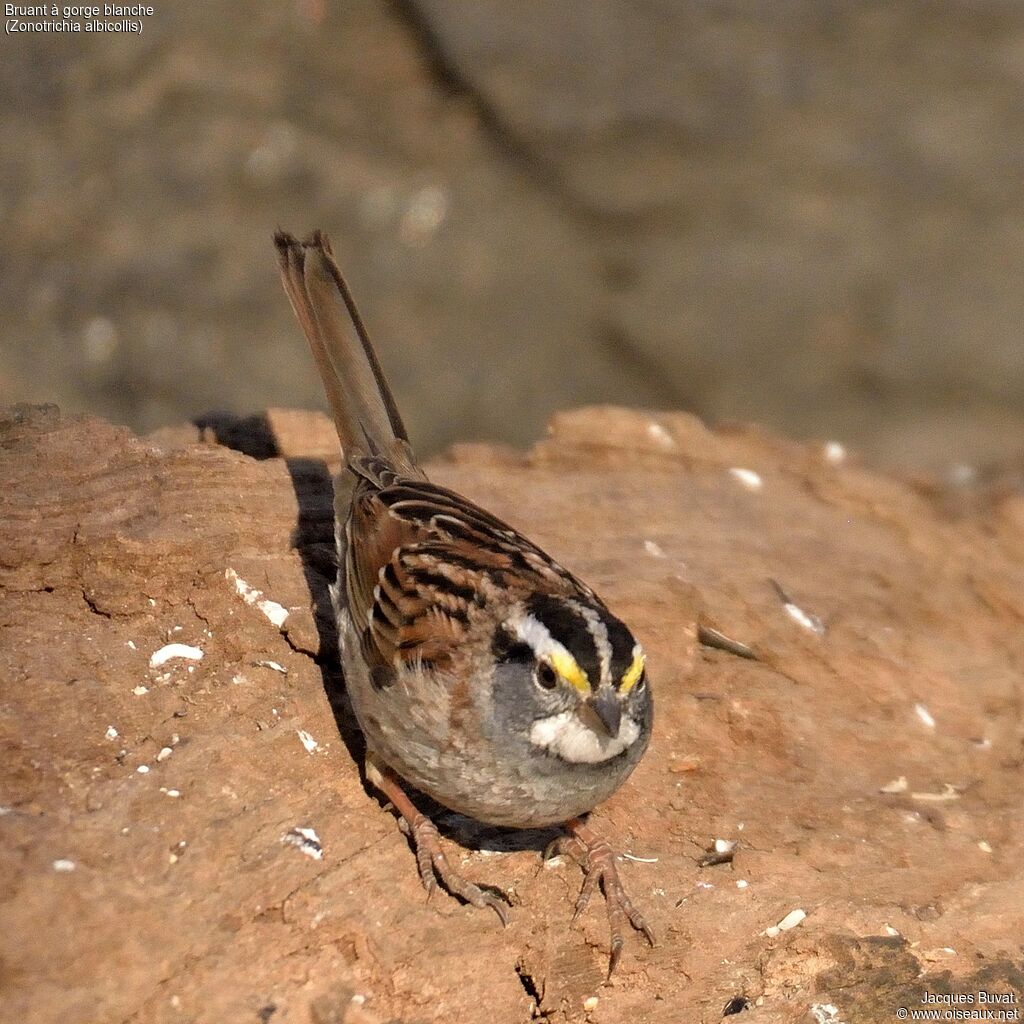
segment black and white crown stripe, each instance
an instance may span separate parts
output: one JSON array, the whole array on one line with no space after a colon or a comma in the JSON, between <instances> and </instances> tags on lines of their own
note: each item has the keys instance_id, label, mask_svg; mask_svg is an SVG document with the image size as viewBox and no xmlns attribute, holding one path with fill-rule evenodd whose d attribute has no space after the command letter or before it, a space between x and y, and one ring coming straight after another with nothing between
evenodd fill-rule
<instances>
[{"instance_id":1,"label":"black and white crown stripe","mask_svg":"<svg viewBox=\"0 0 1024 1024\"><path fill-rule=\"evenodd\" d=\"M614 680L611 675L611 663L613 654L607 626L603 618L596 609L589 607L578 602L570 602L572 607L584 618L595 648L600 666L600 670L596 678L600 684L610 683Z\"/></svg>"},{"instance_id":2,"label":"black and white crown stripe","mask_svg":"<svg viewBox=\"0 0 1024 1024\"><path fill-rule=\"evenodd\" d=\"M536 593L527 602L528 614L542 624L551 639L566 648L586 675L592 688L608 683L617 687L639 652L639 648L629 629L602 605L586 603L580 600Z\"/></svg>"}]
</instances>

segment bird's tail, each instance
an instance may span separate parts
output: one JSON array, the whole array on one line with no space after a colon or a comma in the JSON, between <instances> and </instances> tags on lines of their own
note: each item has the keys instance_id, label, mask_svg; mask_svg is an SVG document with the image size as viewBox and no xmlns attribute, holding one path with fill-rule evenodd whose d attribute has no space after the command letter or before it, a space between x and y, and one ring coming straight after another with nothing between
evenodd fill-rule
<instances>
[{"instance_id":1,"label":"bird's tail","mask_svg":"<svg viewBox=\"0 0 1024 1024\"><path fill-rule=\"evenodd\" d=\"M386 458L398 471L419 474L398 409L345 280L339 270L327 236L316 230L304 243L279 230L275 235L283 284L294 311L310 345L327 394L345 458L350 462L364 455Z\"/></svg>"}]
</instances>

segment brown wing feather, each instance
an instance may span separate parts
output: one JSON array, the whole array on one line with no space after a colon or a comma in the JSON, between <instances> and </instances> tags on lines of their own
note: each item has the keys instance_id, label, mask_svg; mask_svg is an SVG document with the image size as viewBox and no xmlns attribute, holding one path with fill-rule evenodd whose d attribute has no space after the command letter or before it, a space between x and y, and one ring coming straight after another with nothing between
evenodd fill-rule
<instances>
[{"instance_id":1,"label":"brown wing feather","mask_svg":"<svg viewBox=\"0 0 1024 1024\"><path fill-rule=\"evenodd\" d=\"M378 499L377 492L358 486L351 505L348 529L349 543L347 562L350 567L349 588L351 596L360 607L369 607L368 601L378 581L379 572L391 559L395 551L422 538L423 532L413 524L407 523L389 515ZM368 600L360 605L358 600L364 596Z\"/></svg>"},{"instance_id":2,"label":"brown wing feather","mask_svg":"<svg viewBox=\"0 0 1024 1024\"><path fill-rule=\"evenodd\" d=\"M424 480L398 477L395 482L381 489L378 498L393 515L428 532L431 538L451 545L451 554L456 562L469 559L478 569L509 573L503 582L523 588L568 595L581 595L592 601L598 600L592 590L511 526L456 492Z\"/></svg>"},{"instance_id":3,"label":"brown wing feather","mask_svg":"<svg viewBox=\"0 0 1024 1024\"><path fill-rule=\"evenodd\" d=\"M443 663L462 640L481 608L499 603L508 605L519 597L538 592L597 600L591 591L554 560L504 522L458 494L424 480L397 475L384 461L362 459L350 467L359 476L348 525L347 586L350 613L364 640L364 652L371 664L389 667L416 660L435 664Z\"/></svg>"}]
</instances>

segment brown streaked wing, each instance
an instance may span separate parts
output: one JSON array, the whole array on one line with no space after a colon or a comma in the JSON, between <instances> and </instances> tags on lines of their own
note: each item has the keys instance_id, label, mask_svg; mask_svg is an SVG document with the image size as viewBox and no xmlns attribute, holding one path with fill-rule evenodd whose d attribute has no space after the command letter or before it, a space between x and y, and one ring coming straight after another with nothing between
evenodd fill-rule
<instances>
[{"instance_id":1,"label":"brown streaked wing","mask_svg":"<svg viewBox=\"0 0 1024 1024\"><path fill-rule=\"evenodd\" d=\"M456 588L450 593L448 580L438 573L421 569L409 560L409 548L398 547L379 575L367 629L380 657L393 667L397 660L407 662L418 660L424 663L444 664L464 638L469 620L466 602Z\"/></svg>"},{"instance_id":2,"label":"brown streaked wing","mask_svg":"<svg viewBox=\"0 0 1024 1024\"><path fill-rule=\"evenodd\" d=\"M401 478L393 484L382 489L379 497L392 513L410 524L419 524L433 536L451 543L453 558L470 558L483 568L502 569L518 579L506 581L527 589L534 588L555 593L578 594L597 601L592 590L561 566L544 551L506 523L457 493L429 482Z\"/></svg>"},{"instance_id":3,"label":"brown streaked wing","mask_svg":"<svg viewBox=\"0 0 1024 1024\"><path fill-rule=\"evenodd\" d=\"M423 480L398 475L385 460L361 459L351 467L359 478L351 509L347 558L347 592L353 623L362 636L364 652L373 669L378 664L392 669L398 661L442 664L464 638L475 610L489 603L506 603L533 592L585 597L597 602L593 592L510 526L456 493Z\"/></svg>"},{"instance_id":4,"label":"brown streaked wing","mask_svg":"<svg viewBox=\"0 0 1024 1024\"><path fill-rule=\"evenodd\" d=\"M393 669L398 662L443 663L464 637L467 623L462 584L446 580L427 559L409 557L431 539L430 525L393 515L382 500L369 472L362 472L350 510L346 559L346 585L349 613L362 642L363 654L372 670L378 667ZM373 478L387 480L388 466L383 464L372 467ZM366 464L359 469L371 470Z\"/></svg>"},{"instance_id":5,"label":"brown streaked wing","mask_svg":"<svg viewBox=\"0 0 1024 1024\"><path fill-rule=\"evenodd\" d=\"M378 499L378 492L361 480L352 499L347 530L348 540L346 556L346 584L348 607L355 628L361 631L367 626L374 603L374 589L378 583L380 571L389 562L396 551L421 539L424 533L414 525L390 515Z\"/></svg>"}]
</instances>

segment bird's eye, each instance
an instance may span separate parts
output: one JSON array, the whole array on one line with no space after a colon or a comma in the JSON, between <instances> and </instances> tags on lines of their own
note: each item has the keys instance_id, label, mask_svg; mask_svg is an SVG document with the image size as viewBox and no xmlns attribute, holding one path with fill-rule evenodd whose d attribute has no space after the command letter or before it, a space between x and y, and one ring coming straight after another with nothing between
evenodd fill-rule
<instances>
[{"instance_id":1,"label":"bird's eye","mask_svg":"<svg viewBox=\"0 0 1024 1024\"><path fill-rule=\"evenodd\" d=\"M557 683L557 674L553 667L546 662L540 662L535 671L535 679L538 685L543 688L549 690L553 689Z\"/></svg>"}]
</instances>

